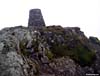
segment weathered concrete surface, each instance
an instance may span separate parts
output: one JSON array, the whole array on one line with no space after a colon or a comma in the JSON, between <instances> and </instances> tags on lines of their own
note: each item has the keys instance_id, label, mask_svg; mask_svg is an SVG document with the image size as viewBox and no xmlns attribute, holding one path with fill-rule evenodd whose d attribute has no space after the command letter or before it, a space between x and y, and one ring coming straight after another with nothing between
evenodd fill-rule
<instances>
[{"instance_id":1,"label":"weathered concrete surface","mask_svg":"<svg viewBox=\"0 0 100 76\"><path fill-rule=\"evenodd\" d=\"M28 27L31 28L40 28L46 25L45 24L42 14L42 13L40 9L31 9L29 13L29 18Z\"/></svg>"}]
</instances>

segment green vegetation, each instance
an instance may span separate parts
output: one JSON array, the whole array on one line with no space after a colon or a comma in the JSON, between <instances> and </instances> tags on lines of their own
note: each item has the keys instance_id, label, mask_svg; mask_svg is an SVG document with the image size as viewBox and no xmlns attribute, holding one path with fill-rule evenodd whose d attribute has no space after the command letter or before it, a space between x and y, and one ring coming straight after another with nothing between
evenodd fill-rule
<instances>
[{"instance_id":1,"label":"green vegetation","mask_svg":"<svg viewBox=\"0 0 100 76\"><path fill-rule=\"evenodd\" d=\"M64 57L68 56L70 57L78 63L83 66L85 65L89 65L89 64L93 63L93 61L95 57L95 52L89 48L92 47L88 44L85 43L88 43L87 37L86 39L83 35L83 38L75 34L75 36L72 32L68 32L68 34L64 34L64 29L60 26L48 26L50 27L45 27L43 30L43 32L51 32L56 35L52 35L55 36L51 39L55 41L54 42L50 42L50 40L46 42L50 43L50 50L46 50L46 51L45 55L50 59L48 60L52 60L55 56L55 58L57 57L61 57L66 56ZM38 48L40 41L41 43L41 37L40 39L36 38L36 40L33 39L32 43L32 47L34 47L35 52L38 52L39 51ZM22 42L21 40L20 46L21 50L24 55L28 55L28 52L25 51L25 48L27 41L23 40ZM63 42L59 42L57 38L59 35L64 38L65 41ZM47 40L46 38L45 40ZM97 41L98 43L98 40Z\"/></svg>"},{"instance_id":2,"label":"green vegetation","mask_svg":"<svg viewBox=\"0 0 100 76\"><path fill-rule=\"evenodd\" d=\"M82 44L78 45L77 44L77 48L76 46L73 50L72 48L74 55L71 57L81 65L83 66L86 65L90 65L93 61L93 60L95 57L95 52L92 52L94 51L87 49L89 48L84 47L84 45L80 45Z\"/></svg>"},{"instance_id":3,"label":"green vegetation","mask_svg":"<svg viewBox=\"0 0 100 76\"><path fill-rule=\"evenodd\" d=\"M45 32L46 31L47 32L51 32L58 35L61 34L59 35L64 34L64 30L63 27L59 26L48 26L42 30Z\"/></svg>"},{"instance_id":4,"label":"green vegetation","mask_svg":"<svg viewBox=\"0 0 100 76\"><path fill-rule=\"evenodd\" d=\"M68 54L67 51L68 53L67 48L65 45L60 45L62 44L56 45L54 44L52 48L51 47L52 53L53 53L55 57L59 57L66 56Z\"/></svg>"},{"instance_id":5,"label":"green vegetation","mask_svg":"<svg viewBox=\"0 0 100 76\"><path fill-rule=\"evenodd\" d=\"M49 59L50 60L54 59L53 58L53 54L50 50L46 50L46 55Z\"/></svg>"},{"instance_id":6,"label":"green vegetation","mask_svg":"<svg viewBox=\"0 0 100 76\"><path fill-rule=\"evenodd\" d=\"M25 40L21 40L23 41L20 41L19 48L20 46L20 50L23 55L27 56L28 54L25 49L26 47L26 45Z\"/></svg>"},{"instance_id":7,"label":"green vegetation","mask_svg":"<svg viewBox=\"0 0 100 76\"><path fill-rule=\"evenodd\" d=\"M54 44L52 48L51 47L52 52L55 56L56 57L69 56L81 65L84 66L84 65L88 65L92 63L94 58L95 58L95 53L87 48L88 47L84 47L84 45L80 44L78 45L77 43L76 46L77 47L71 48L68 46L64 44L65 45L59 44ZM70 48L70 49L69 50L69 48Z\"/></svg>"},{"instance_id":8,"label":"green vegetation","mask_svg":"<svg viewBox=\"0 0 100 76\"><path fill-rule=\"evenodd\" d=\"M85 43L88 43L87 38L83 37L81 40L79 37L80 36L72 33L73 32L68 32L68 34L64 34L64 29L60 26L55 27L57 26L49 26L51 27L47 27L43 30L48 32L49 31L50 31L57 35L61 35L64 39L66 43L63 42L62 44L57 41L57 37L53 37L55 38L54 43L51 44L52 47L50 49L53 54L54 57L58 57L67 56L71 57L71 58L81 65L88 65L92 63L95 57L95 52L93 52L90 48L89 50L90 45L86 45Z\"/></svg>"}]
</instances>

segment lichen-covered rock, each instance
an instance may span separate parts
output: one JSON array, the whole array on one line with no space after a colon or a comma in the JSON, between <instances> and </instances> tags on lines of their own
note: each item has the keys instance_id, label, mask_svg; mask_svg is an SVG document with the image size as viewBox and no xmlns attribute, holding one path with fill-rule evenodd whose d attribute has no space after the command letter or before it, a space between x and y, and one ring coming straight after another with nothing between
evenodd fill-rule
<instances>
[{"instance_id":1,"label":"lichen-covered rock","mask_svg":"<svg viewBox=\"0 0 100 76\"><path fill-rule=\"evenodd\" d=\"M85 76L87 72L88 73L100 73L100 66L99 68L100 62L100 49L99 40L95 39L97 38L92 38L88 39L80 29L81 28L76 27L72 27L64 28L60 26L48 26L41 29L35 30L37 29L31 30L30 29L30 28L20 26L16 27L6 28L0 31L0 76Z\"/></svg>"},{"instance_id":2,"label":"lichen-covered rock","mask_svg":"<svg viewBox=\"0 0 100 76\"><path fill-rule=\"evenodd\" d=\"M24 75L22 68L23 64L24 66L24 62L21 56L21 55L18 54L16 49L8 45L11 45L11 43L8 41L6 42L8 43L4 43L3 40L1 43L0 41L1 46L0 47L0 76L24 76ZM14 45L13 43L12 46L13 45Z\"/></svg>"},{"instance_id":3,"label":"lichen-covered rock","mask_svg":"<svg viewBox=\"0 0 100 76\"><path fill-rule=\"evenodd\" d=\"M62 57L63 58L54 59L53 62L50 63L50 66L52 70L53 68L53 73L58 76L74 76L76 71L76 66L73 60L67 57L66 58Z\"/></svg>"},{"instance_id":4,"label":"lichen-covered rock","mask_svg":"<svg viewBox=\"0 0 100 76\"><path fill-rule=\"evenodd\" d=\"M0 32L0 76L27 76L31 75L29 76L34 76L34 74L30 75L32 74L29 74L28 70L30 67L27 61L25 60L27 60L23 55L21 52L19 45L20 41L24 39L25 35L26 34L27 34L27 30L24 29L24 31L21 27L18 27L14 28L7 28L1 31ZM28 37L27 35L25 36Z\"/></svg>"}]
</instances>

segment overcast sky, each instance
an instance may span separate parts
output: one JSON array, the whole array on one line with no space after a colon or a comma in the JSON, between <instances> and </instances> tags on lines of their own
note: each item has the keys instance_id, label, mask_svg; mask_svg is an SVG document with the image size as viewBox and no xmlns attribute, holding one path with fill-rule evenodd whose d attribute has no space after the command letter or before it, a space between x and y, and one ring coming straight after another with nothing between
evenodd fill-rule
<instances>
[{"instance_id":1,"label":"overcast sky","mask_svg":"<svg viewBox=\"0 0 100 76\"><path fill-rule=\"evenodd\" d=\"M65 27L77 26L81 28L82 31L84 31L85 35L90 36L94 36L99 37L100 40L100 0L0 0L0 29L4 28L5 27L17 26L20 25L27 26L29 13L29 9L38 8L40 8L42 11L46 25L61 25Z\"/></svg>"}]
</instances>

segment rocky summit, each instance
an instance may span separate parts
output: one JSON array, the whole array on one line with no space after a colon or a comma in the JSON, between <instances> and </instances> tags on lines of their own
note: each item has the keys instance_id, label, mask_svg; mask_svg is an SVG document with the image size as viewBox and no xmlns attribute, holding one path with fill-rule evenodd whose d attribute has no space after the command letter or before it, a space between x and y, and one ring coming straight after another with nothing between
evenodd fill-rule
<instances>
[{"instance_id":1,"label":"rocky summit","mask_svg":"<svg viewBox=\"0 0 100 76\"><path fill-rule=\"evenodd\" d=\"M34 20L31 26L30 21L28 27L20 26L15 27L5 28L0 31L0 76L89 76L99 76L100 72L100 40L97 38L92 36L89 38L86 37L79 27L63 27L59 25L45 26L42 24L41 23L41 18L40 20L40 24L35 23L35 21ZM37 13L37 9L36 12L34 9L35 13ZM30 26L34 28L29 28ZM41 29L38 27L42 27ZM33 19L31 20L30 18L31 22Z\"/></svg>"}]
</instances>

